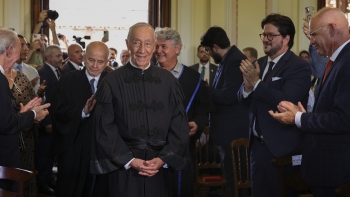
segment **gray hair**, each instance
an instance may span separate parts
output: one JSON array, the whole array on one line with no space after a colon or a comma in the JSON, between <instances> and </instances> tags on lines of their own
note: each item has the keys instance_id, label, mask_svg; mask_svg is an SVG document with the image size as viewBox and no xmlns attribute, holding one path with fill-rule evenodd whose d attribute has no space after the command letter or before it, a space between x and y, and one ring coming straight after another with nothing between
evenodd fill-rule
<instances>
[{"instance_id":1,"label":"gray hair","mask_svg":"<svg viewBox=\"0 0 350 197\"><path fill-rule=\"evenodd\" d=\"M45 57L52 56L53 52L54 49L58 49L60 52L61 50L60 46L56 45L52 45L48 46L45 50L44 53L45 60L47 58Z\"/></svg>"},{"instance_id":2,"label":"gray hair","mask_svg":"<svg viewBox=\"0 0 350 197\"><path fill-rule=\"evenodd\" d=\"M3 54L8 48L16 43L16 39L18 39L17 37L17 33L14 31L10 29L4 27L0 27L0 54Z\"/></svg>"},{"instance_id":3,"label":"gray hair","mask_svg":"<svg viewBox=\"0 0 350 197\"><path fill-rule=\"evenodd\" d=\"M135 27L138 27L143 26L150 27L153 31L154 29L150 24L143 22L139 22L135 24L130 27L129 30L127 37L127 40L130 41L130 37L131 33Z\"/></svg>"},{"instance_id":4,"label":"gray hair","mask_svg":"<svg viewBox=\"0 0 350 197\"><path fill-rule=\"evenodd\" d=\"M179 46L179 47L181 51L182 45L182 43L181 38L178 32L178 31L175 30L171 28L167 27L162 28L158 27L155 30L155 38L156 40L160 39L161 40L171 40L172 44L175 46Z\"/></svg>"}]
</instances>

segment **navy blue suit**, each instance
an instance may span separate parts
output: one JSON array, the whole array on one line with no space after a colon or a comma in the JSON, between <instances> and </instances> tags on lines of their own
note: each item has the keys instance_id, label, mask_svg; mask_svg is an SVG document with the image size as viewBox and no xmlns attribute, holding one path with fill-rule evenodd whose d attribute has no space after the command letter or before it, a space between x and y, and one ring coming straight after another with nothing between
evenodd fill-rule
<instances>
[{"instance_id":1,"label":"navy blue suit","mask_svg":"<svg viewBox=\"0 0 350 197\"><path fill-rule=\"evenodd\" d=\"M293 102L295 105L300 100L305 107L307 105L308 97L308 92L310 88L310 77L311 75L310 68L307 62L298 57L292 52L287 50L274 67L270 73L265 76L264 81L261 81L256 88L247 98L243 98L242 94L243 88L243 84L238 96L242 103L250 106L249 114L250 126L250 130L249 134L250 138L251 167L252 181L252 190L254 196L279 196L279 191L278 172L276 167L272 166L271 159L277 157L301 154L302 146L304 139L304 134L294 125L287 125L280 123L267 113L270 110L277 111L277 106L280 102L285 100ZM253 125L255 117L257 117L265 144L258 142L254 136L253 131ZM268 56L257 59L260 66L260 80L267 64Z\"/></svg>"},{"instance_id":2,"label":"navy blue suit","mask_svg":"<svg viewBox=\"0 0 350 197\"><path fill-rule=\"evenodd\" d=\"M51 105L48 109L50 114L43 119L40 125L39 131L38 146L38 163L37 161L38 179L37 177L39 187L46 184L50 185L52 181L52 171L54 156L54 154L51 148L52 134L45 131L45 126L52 124L52 109ZM39 73L41 84L46 79L46 88L45 95L46 99L45 103L51 103L53 99L53 95L58 81L56 74L49 65L45 64L38 72Z\"/></svg>"},{"instance_id":3,"label":"navy blue suit","mask_svg":"<svg viewBox=\"0 0 350 197\"><path fill-rule=\"evenodd\" d=\"M350 44L348 43L341 51L333 63L330 71L323 85L322 84L313 109L313 113L304 113L301 117L301 129L306 135L305 146L303 150L302 173L305 180L311 185L321 187L336 187L346 182L350 182L350 93L349 89L350 85Z\"/></svg>"},{"instance_id":4,"label":"navy blue suit","mask_svg":"<svg viewBox=\"0 0 350 197\"><path fill-rule=\"evenodd\" d=\"M0 166L13 167L20 167L19 137L19 131L31 128L33 124L34 120L34 112L30 111L23 113L19 114L13 102L12 95L10 90L8 81L4 75L0 72L0 129ZM16 190L12 187L14 183L4 180L0 180L0 188L9 189Z\"/></svg>"},{"instance_id":5,"label":"navy blue suit","mask_svg":"<svg viewBox=\"0 0 350 197\"><path fill-rule=\"evenodd\" d=\"M212 97L216 110L210 114L210 140L217 146L220 155L222 172L227 182L228 196L233 196L233 179L232 164L230 144L232 141L241 138L247 138L249 126L248 121L248 108L240 103L237 98L236 94L240 87L243 81L243 77L239 67L242 60L246 58L242 52L235 46L232 46L224 56L216 72L216 75L212 84L211 91Z\"/></svg>"}]
</instances>

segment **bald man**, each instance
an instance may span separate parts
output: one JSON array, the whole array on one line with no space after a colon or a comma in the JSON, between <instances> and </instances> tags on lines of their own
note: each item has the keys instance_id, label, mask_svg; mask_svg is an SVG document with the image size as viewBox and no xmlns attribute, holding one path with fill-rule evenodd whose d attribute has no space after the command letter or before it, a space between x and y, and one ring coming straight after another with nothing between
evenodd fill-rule
<instances>
[{"instance_id":1,"label":"bald man","mask_svg":"<svg viewBox=\"0 0 350 197\"><path fill-rule=\"evenodd\" d=\"M95 102L91 99L97 90L97 86L103 77L107 74L104 69L108 63L109 51L107 46L101 42L92 42L87 46L84 61L86 67L82 70L71 71L62 76L57 84L53 105L53 146L57 154L59 173L58 171L56 194L57 197L75 196L89 196L93 188L93 177L89 174L90 148L90 140L92 132L92 121L90 113L94 106ZM104 196L100 191L99 196Z\"/></svg>"},{"instance_id":2,"label":"bald man","mask_svg":"<svg viewBox=\"0 0 350 197\"><path fill-rule=\"evenodd\" d=\"M126 65L128 62L130 58L130 52L127 50L122 50L120 54L120 58L122 65Z\"/></svg>"},{"instance_id":3,"label":"bald man","mask_svg":"<svg viewBox=\"0 0 350 197\"><path fill-rule=\"evenodd\" d=\"M83 58L83 49L81 45L77 43L72 43L68 48L68 56L69 60L64 66L61 72L61 76L62 75L70 71L76 70L80 70L80 66L82 66Z\"/></svg>"},{"instance_id":4,"label":"bald man","mask_svg":"<svg viewBox=\"0 0 350 197\"><path fill-rule=\"evenodd\" d=\"M294 107L292 103L283 100L278 106L280 113L270 111L269 113L278 120L286 124L296 124L306 136L305 145L303 150L302 165L302 174L307 183L311 185L313 196L322 197L331 197L335 196L335 188L350 181L350 106L349 102L350 98L350 93L348 89L350 86L350 63L349 59L350 53L348 22L344 14L338 8L323 8L312 17L310 23L310 44L316 47L318 54L325 56L329 56L330 60L327 65L323 77L320 82L321 86L312 113L306 113L304 108L299 104L299 109Z\"/></svg>"}]
</instances>

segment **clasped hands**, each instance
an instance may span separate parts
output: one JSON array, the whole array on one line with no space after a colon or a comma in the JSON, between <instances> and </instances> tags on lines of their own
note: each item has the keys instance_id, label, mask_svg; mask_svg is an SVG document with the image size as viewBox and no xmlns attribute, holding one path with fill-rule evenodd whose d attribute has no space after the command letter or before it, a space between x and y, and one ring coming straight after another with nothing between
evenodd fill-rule
<instances>
[{"instance_id":1,"label":"clasped hands","mask_svg":"<svg viewBox=\"0 0 350 197\"><path fill-rule=\"evenodd\" d=\"M259 80L260 68L260 67L256 60L254 66L250 61L246 59L247 60L242 60L242 61L240 65L240 69L243 75L244 82L245 86L244 88L245 92L249 92L252 91L255 85Z\"/></svg>"},{"instance_id":2,"label":"clasped hands","mask_svg":"<svg viewBox=\"0 0 350 197\"><path fill-rule=\"evenodd\" d=\"M295 116L297 112L300 112L305 113L306 111L300 102L298 102L298 105L294 105L294 104L288 101L281 101L277 107L278 111L274 112L272 111L274 110L270 110L269 113L271 116L280 122L286 124L295 124Z\"/></svg>"},{"instance_id":3,"label":"clasped hands","mask_svg":"<svg viewBox=\"0 0 350 197\"><path fill-rule=\"evenodd\" d=\"M153 158L152 160L148 160L146 161L141 159L135 158L130 164L132 168L133 168L140 172L138 173L141 175L150 177L155 175L155 174L159 172L159 168L161 168L164 164L164 163L161 159L157 157L158 158Z\"/></svg>"}]
</instances>

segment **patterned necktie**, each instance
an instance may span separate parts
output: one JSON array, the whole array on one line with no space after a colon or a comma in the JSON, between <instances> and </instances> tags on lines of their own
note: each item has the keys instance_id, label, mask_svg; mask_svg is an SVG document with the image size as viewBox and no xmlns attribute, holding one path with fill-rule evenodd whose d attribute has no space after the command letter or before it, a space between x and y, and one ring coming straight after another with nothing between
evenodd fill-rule
<instances>
[{"instance_id":1,"label":"patterned necktie","mask_svg":"<svg viewBox=\"0 0 350 197\"><path fill-rule=\"evenodd\" d=\"M327 64L325 72L323 77L322 84L322 86L324 82L332 66L333 61L331 60L329 60Z\"/></svg>"},{"instance_id":2,"label":"patterned necktie","mask_svg":"<svg viewBox=\"0 0 350 197\"><path fill-rule=\"evenodd\" d=\"M202 80L204 80L205 74L205 68L206 70L205 66L202 66L201 74L202 76Z\"/></svg>"},{"instance_id":3,"label":"patterned necktie","mask_svg":"<svg viewBox=\"0 0 350 197\"><path fill-rule=\"evenodd\" d=\"M265 75L263 81L266 81L267 77L268 79L268 74L272 72L269 72L273 70L272 69L275 63L272 61L270 61L268 66L268 70Z\"/></svg>"},{"instance_id":4,"label":"patterned necktie","mask_svg":"<svg viewBox=\"0 0 350 197\"><path fill-rule=\"evenodd\" d=\"M57 77L59 80L61 75L59 70L58 69L57 67L56 70Z\"/></svg>"},{"instance_id":5,"label":"patterned necktie","mask_svg":"<svg viewBox=\"0 0 350 197\"><path fill-rule=\"evenodd\" d=\"M95 79L94 78L90 80L90 85L92 94L95 94L95 86L94 85Z\"/></svg>"}]
</instances>

